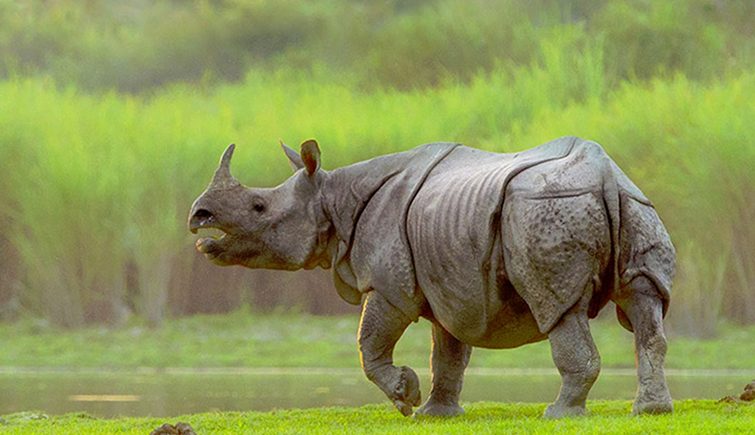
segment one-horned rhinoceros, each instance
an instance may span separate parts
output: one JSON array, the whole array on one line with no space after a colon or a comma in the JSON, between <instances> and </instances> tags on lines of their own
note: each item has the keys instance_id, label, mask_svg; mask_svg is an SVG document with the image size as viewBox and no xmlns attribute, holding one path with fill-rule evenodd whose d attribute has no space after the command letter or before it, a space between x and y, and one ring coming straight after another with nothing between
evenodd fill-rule
<instances>
[{"instance_id":1,"label":"one-horned rhinoceros","mask_svg":"<svg viewBox=\"0 0 755 435\"><path fill-rule=\"evenodd\" d=\"M210 186L192 205L189 220L190 231L211 227L223 230L223 238L199 238L195 247L215 264L291 270L331 266L338 294L349 303L363 305L358 340L363 370L405 416L420 404L419 380L412 368L393 366L393 347L408 325L422 317L432 322L432 388L428 400L416 412L421 415L456 415L464 412L458 404L463 375L473 347L510 348L547 339L563 382L557 400L544 411L547 418L584 414L586 397L600 370L600 359L587 324L609 300L615 302L620 324L634 332L639 382L634 413L670 413L672 405L663 370L666 342L661 324L668 307L676 253L652 204L596 143L568 136L517 154L491 153L452 143L434 143L329 171L320 168L320 148L313 139L302 143L300 154L281 144L296 173L276 188L246 188L231 176L229 167L234 145L225 150Z\"/></svg>"}]
</instances>

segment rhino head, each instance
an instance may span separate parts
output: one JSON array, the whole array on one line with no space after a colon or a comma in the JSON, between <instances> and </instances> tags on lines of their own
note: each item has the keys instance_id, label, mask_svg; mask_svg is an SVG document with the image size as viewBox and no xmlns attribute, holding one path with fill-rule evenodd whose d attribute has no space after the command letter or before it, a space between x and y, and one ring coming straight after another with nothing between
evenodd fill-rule
<instances>
[{"instance_id":1,"label":"rhino head","mask_svg":"<svg viewBox=\"0 0 755 435\"><path fill-rule=\"evenodd\" d=\"M327 247L330 224L322 212L320 190L327 173L320 168L320 150L315 140L308 140L301 145L301 155L280 142L296 173L275 188L256 188L244 186L230 174L230 164L235 146L231 143L222 156L219 165L209 186L193 203L189 216L188 225L191 232L196 233L202 229L213 228L223 233L222 237L202 237L197 240L196 249L217 265L239 265L251 268L294 270L319 266L329 267L329 258L324 253Z\"/></svg>"}]
</instances>

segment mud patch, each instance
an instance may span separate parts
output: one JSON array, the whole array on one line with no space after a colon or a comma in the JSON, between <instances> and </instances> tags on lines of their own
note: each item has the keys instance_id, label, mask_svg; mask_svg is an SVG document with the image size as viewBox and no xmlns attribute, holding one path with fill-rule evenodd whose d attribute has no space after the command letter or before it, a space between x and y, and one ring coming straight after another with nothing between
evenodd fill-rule
<instances>
[{"instance_id":1,"label":"mud patch","mask_svg":"<svg viewBox=\"0 0 755 435\"><path fill-rule=\"evenodd\" d=\"M734 396L726 396L720 399L717 403L729 403L750 402L755 400L755 380L745 386L743 391L738 398Z\"/></svg>"},{"instance_id":2,"label":"mud patch","mask_svg":"<svg viewBox=\"0 0 755 435\"><path fill-rule=\"evenodd\" d=\"M190 425L186 423L178 422L175 426L167 423L162 425L151 432L150 435L196 435L196 433Z\"/></svg>"}]
</instances>

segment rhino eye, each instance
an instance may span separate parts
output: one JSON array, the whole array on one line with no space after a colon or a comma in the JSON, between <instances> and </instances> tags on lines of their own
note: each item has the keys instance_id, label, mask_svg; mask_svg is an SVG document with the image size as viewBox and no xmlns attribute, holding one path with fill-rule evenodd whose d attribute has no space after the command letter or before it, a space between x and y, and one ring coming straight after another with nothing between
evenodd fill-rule
<instances>
[{"instance_id":1,"label":"rhino eye","mask_svg":"<svg viewBox=\"0 0 755 435\"><path fill-rule=\"evenodd\" d=\"M261 213L265 211L265 207L264 204L260 203L255 203L253 206L253 210L258 213Z\"/></svg>"}]
</instances>

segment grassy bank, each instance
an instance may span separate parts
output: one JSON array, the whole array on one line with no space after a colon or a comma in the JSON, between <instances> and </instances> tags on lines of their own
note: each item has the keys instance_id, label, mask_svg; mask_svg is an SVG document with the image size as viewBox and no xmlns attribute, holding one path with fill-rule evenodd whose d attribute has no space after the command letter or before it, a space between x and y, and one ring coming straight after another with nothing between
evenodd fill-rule
<instances>
[{"instance_id":1,"label":"grassy bank","mask_svg":"<svg viewBox=\"0 0 755 435\"><path fill-rule=\"evenodd\" d=\"M676 401L674 415L643 417L630 417L631 403L622 401L602 401L588 402L589 417L550 421L540 418L546 404L516 404L474 403L466 405L466 415L453 419L406 419L388 405L373 405L356 408L339 408L239 413L211 413L181 416L172 419L140 418L98 419L80 414L52 417L31 413L4 416L5 422L0 424L0 433L17 434L47 433L66 434L96 434L101 433L144 434L167 422L173 424L179 421L189 423L199 434L224 434L255 433L259 434L302 433L326 434L337 433L447 434L464 433L557 433L605 434L666 433L724 434L748 432L755 424L755 407L751 404L718 404L712 401Z\"/></svg>"},{"instance_id":2,"label":"grassy bank","mask_svg":"<svg viewBox=\"0 0 755 435\"><path fill-rule=\"evenodd\" d=\"M160 329L150 329L141 323L114 329L93 327L72 331L62 331L38 322L27 321L14 324L0 324L0 341L4 350L0 355L0 366L25 368L48 367L79 369L86 368L130 370L140 367L300 367L359 368L356 340L358 316L319 317L302 314L251 314L244 311L238 311L230 315L197 316L168 321ZM721 327L721 335L715 340L697 340L681 337L671 337L666 367L680 369L755 369L755 360L751 344L755 342L755 327L741 328ZM546 341L510 350L474 349L470 367L487 368L553 368L549 345ZM613 318L591 322L592 328L604 368L634 368L634 353L631 334L621 328ZM430 330L428 322L421 321L408 329L396 348L396 362L418 368L427 368L430 351Z\"/></svg>"}]
</instances>

